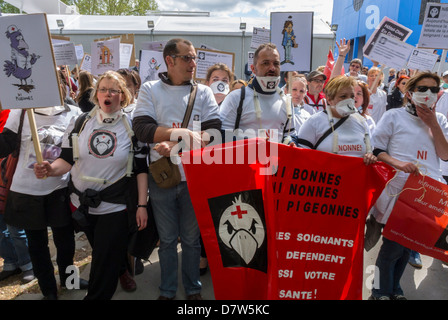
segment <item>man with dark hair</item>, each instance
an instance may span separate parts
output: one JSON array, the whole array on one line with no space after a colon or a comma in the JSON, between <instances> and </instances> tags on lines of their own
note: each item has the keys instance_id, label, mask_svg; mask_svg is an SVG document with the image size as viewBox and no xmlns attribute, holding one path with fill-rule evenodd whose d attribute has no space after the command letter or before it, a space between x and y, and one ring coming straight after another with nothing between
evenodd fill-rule
<instances>
[{"instance_id":1,"label":"man with dark hair","mask_svg":"<svg viewBox=\"0 0 448 320\"><path fill-rule=\"evenodd\" d=\"M244 133L233 132L237 139L243 139L248 133L250 129L251 136L262 133L272 141L280 143L288 143L295 130L294 117L287 117L292 114L291 105L287 103L284 92L279 88L280 78L280 55L275 45L271 43L267 43L259 46L254 55L253 65L251 65L252 72L255 76L253 80L244 91L244 96L242 96L243 90L236 90L227 95L220 108L220 114L223 130L232 131L236 129L241 129ZM243 102L240 109L240 101ZM234 126L238 123L238 127ZM244 97L243 101L240 99Z\"/></svg>"},{"instance_id":2,"label":"man with dark hair","mask_svg":"<svg viewBox=\"0 0 448 320\"><path fill-rule=\"evenodd\" d=\"M205 85L193 83L193 78L196 67L196 52L194 47L188 40L180 39L171 39L166 45L164 52L164 57L168 72L159 74L161 80L154 82L147 82L142 85L134 114L133 129L139 141L151 144L150 161L153 162L164 157L176 158L180 162L178 155L174 151L179 142L179 135L182 139L199 140L204 145L198 132L193 132L193 120L201 122L201 131L209 129L221 130L221 122L218 115L218 107L211 89ZM178 185L166 189L159 186L150 173L149 178L149 194L160 239L159 255L161 270L160 300L173 300L177 291L178 259L177 244L180 237L182 249L182 281L188 300L201 300L201 286L199 270L200 252L201 252L199 228L189 194L182 164L178 165L182 180ZM188 126L183 129L182 124L193 87L197 85L197 92Z\"/></svg>"}]
</instances>

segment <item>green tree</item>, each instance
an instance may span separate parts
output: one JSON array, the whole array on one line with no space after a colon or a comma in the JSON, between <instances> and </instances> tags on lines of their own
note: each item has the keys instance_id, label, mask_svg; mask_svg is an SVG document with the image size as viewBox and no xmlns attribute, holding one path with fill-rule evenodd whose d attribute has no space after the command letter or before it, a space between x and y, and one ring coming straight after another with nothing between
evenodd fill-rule
<instances>
[{"instance_id":1,"label":"green tree","mask_svg":"<svg viewBox=\"0 0 448 320\"><path fill-rule=\"evenodd\" d=\"M76 5L78 8L80 14L85 15L129 15L142 16L146 15L146 12L150 10L158 10L158 3L154 0L107 0L103 1L91 0L61 0L68 5Z\"/></svg>"},{"instance_id":2,"label":"green tree","mask_svg":"<svg viewBox=\"0 0 448 320\"><path fill-rule=\"evenodd\" d=\"M20 13L20 10L17 8L6 2L2 0L0 0L0 8L1 12L6 13Z\"/></svg>"}]
</instances>

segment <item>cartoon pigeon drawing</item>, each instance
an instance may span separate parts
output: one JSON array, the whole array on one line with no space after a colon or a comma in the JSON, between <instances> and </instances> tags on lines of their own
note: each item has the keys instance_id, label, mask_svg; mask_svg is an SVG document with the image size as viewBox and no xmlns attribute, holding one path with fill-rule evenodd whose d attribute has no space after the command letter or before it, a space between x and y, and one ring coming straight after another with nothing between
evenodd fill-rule
<instances>
[{"instance_id":1,"label":"cartoon pigeon drawing","mask_svg":"<svg viewBox=\"0 0 448 320\"><path fill-rule=\"evenodd\" d=\"M20 29L16 25L12 25L8 27L6 33L6 37L10 40L11 52L11 61L6 60L4 66L4 71L9 78L11 75L20 80L20 85L16 85L20 88L28 92L35 87L28 84L27 79L31 76L32 72L32 67L40 57L35 54L29 54L29 45L25 42L24 37Z\"/></svg>"},{"instance_id":2,"label":"cartoon pigeon drawing","mask_svg":"<svg viewBox=\"0 0 448 320\"><path fill-rule=\"evenodd\" d=\"M241 201L241 196L235 200L231 206L226 209L221 217L219 227L219 235L224 244L235 251L236 251L246 264L250 263L254 257L257 250L261 246L265 239L265 232L263 224L257 211L250 205Z\"/></svg>"}]
</instances>

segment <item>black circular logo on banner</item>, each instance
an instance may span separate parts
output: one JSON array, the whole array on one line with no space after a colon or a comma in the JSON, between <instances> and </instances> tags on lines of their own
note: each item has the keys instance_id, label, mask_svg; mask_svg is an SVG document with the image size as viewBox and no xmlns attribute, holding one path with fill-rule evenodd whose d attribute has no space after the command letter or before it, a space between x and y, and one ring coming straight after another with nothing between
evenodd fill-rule
<instances>
[{"instance_id":1,"label":"black circular logo on banner","mask_svg":"<svg viewBox=\"0 0 448 320\"><path fill-rule=\"evenodd\" d=\"M90 154L91 154L97 158L103 159L112 156L116 148L117 143L117 139L115 134L109 131L105 130L95 130L91 135L89 139L89 150Z\"/></svg>"},{"instance_id":2,"label":"black circular logo on banner","mask_svg":"<svg viewBox=\"0 0 448 320\"><path fill-rule=\"evenodd\" d=\"M353 0L353 5L355 12L358 12L362 7L364 0Z\"/></svg>"}]
</instances>

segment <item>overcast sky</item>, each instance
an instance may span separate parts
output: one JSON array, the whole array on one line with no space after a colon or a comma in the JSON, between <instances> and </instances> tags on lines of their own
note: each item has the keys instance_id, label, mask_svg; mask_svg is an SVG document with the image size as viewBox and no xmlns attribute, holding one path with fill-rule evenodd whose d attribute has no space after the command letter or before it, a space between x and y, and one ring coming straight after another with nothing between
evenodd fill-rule
<instances>
[{"instance_id":1,"label":"overcast sky","mask_svg":"<svg viewBox=\"0 0 448 320\"><path fill-rule=\"evenodd\" d=\"M165 0L161 1L157 1L160 10L165 11L204 11L209 12L213 15L229 16L234 17L251 17L270 18L270 12L285 12L308 11L313 11L315 16L331 23L332 10L333 6L333 0L313 0L309 1L289 0L237 0L239 1L231 0Z\"/></svg>"}]
</instances>

